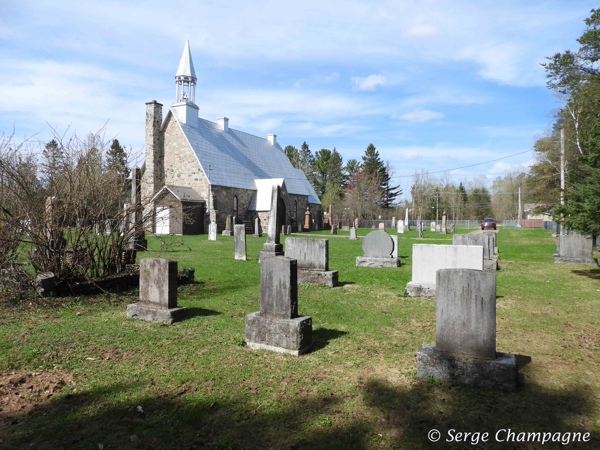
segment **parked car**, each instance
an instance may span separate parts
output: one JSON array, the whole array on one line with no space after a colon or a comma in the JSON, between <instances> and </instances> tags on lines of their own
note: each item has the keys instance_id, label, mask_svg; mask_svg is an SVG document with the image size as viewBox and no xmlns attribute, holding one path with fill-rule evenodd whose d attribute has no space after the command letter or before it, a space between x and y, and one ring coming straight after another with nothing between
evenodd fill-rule
<instances>
[{"instance_id":1,"label":"parked car","mask_svg":"<svg viewBox=\"0 0 600 450\"><path fill-rule=\"evenodd\" d=\"M495 218L484 218L483 222L481 224L481 230L493 228L495 231L497 226Z\"/></svg>"}]
</instances>

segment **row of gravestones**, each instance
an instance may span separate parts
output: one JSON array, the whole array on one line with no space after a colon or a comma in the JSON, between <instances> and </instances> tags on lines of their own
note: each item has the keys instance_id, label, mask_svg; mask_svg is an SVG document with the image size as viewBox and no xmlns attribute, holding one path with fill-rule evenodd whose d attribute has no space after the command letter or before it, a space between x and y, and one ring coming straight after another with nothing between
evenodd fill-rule
<instances>
[{"instance_id":1,"label":"row of gravestones","mask_svg":"<svg viewBox=\"0 0 600 450\"><path fill-rule=\"evenodd\" d=\"M417 354L417 374L422 379L432 378L448 381L513 390L517 388L518 370L515 355L496 352L496 273L481 270L461 269L441 269L436 272L436 345L423 344ZM247 344L251 349L264 349L298 356L310 350L312 343L312 317L299 315L297 290L298 278L298 259L282 256L270 256L263 259L260 270L260 310L245 316L244 336ZM187 308L177 306L177 262L163 259L145 258L140 263L140 302L128 305L128 316L148 321L171 323L185 319Z\"/></svg>"}]
</instances>

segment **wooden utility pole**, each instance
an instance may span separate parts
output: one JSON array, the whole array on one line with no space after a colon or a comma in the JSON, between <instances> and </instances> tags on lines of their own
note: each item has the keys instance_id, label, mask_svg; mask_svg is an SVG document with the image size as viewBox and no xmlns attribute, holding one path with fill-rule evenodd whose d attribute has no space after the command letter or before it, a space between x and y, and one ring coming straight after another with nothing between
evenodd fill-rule
<instances>
[{"instance_id":1,"label":"wooden utility pole","mask_svg":"<svg viewBox=\"0 0 600 450\"><path fill-rule=\"evenodd\" d=\"M522 219L522 215L521 198L521 188L519 185L518 192L518 220L520 220Z\"/></svg>"},{"instance_id":2,"label":"wooden utility pole","mask_svg":"<svg viewBox=\"0 0 600 450\"><path fill-rule=\"evenodd\" d=\"M437 192L436 199L436 227L438 223L439 203L439 192Z\"/></svg>"},{"instance_id":3,"label":"wooden utility pole","mask_svg":"<svg viewBox=\"0 0 600 450\"><path fill-rule=\"evenodd\" d=\"M560 179L561 187L561 191L560 195L561 199L561 205L564 205L564 200L565 178L565 147L564 128L561 128L560 142L561 154L560 174L561 180ZM560 230L560 234L563 235L563 226L561 222ZM561 217L565 217L562 215L561 213Z\"/></svg>"}]
</instances>

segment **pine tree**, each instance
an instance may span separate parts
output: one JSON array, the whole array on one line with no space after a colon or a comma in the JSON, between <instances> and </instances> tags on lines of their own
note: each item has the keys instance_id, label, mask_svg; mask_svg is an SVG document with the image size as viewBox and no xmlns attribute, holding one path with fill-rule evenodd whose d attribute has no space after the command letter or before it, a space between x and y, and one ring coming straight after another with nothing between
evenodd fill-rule
<instances>
[{"instance_id":1,"label":"pine tree","mask_svg":"<svg viewBox=\"0 0 600 450\"><path fill-rule=\"evenodd\" d=\"M387 209L393 207L393 203L397 196L402 194L402 190L401 190L399 185L393 185L392 182L393 168L389 162L386 162L384 168L384 172L382 176L383 197L382 202L382 206Z\"/></svg>"},{"instance_id":2,"label":"pine tree","mask_svg":"<svg viewBox=\"0 0 600 450\"><path fill-rule=\"evenodd\" d=\"M290 162L294 168L300 168L299 166L300 161L300 157L298 149L295 146L289 145L285 147L284 152L288 158Z\"/></svg>"},{"instance_id":3,"label":"pine tree","mask_svg":"<svg viewBox=\"0 0 600 450\"><path fill-rule=\"evenodd\" d=\"M117 139L114 139L111 146L107 152L106 167L107 170L116 172L119 175L125 178L128 178L130 171L128 165L128 161L127 154L123 146L122 147Z\"/></svg>"},{"instance_id":4,"label":"pine tree","mask_svg":"<svg viewBox=\"0 0 600 450\"><path fill-rule=\"evenodd\" d=\"M310 149L308 144L304 141L299 152L299 169L303 170L308 180L314 188L315 185L315 177L314 170L315 158Z\"/></svg>"},{"instance_id":5,"label":"pine tree","mask_svg":"<svg viewBox=\"0 0 600 450\"><path fill-rule=\"evenodd\" d=\"M363 162L363 169L365 173L372 175L383 176L385 166L383 162L380 158L379 152L377 151L375 146L371 142L365 151L364 155L362 156Z\"/></svg>"}]
</instances>

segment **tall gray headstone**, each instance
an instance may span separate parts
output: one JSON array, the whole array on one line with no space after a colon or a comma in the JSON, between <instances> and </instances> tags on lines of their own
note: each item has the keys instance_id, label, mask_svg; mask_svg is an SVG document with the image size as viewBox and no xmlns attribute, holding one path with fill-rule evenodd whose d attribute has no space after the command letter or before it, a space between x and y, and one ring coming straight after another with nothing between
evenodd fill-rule
<instances>
[{"instance_id":1,"label":"tall gray headstone","mask_svg":"<svg viewBox=\"0 0 600 450\"><path fill-rule=\"evenodd\" d=\"M350 230L350 238L348 238L352 240L356 240L358 239L357 237L356 228L352 227Z\"/></svg>"},{"instance_id":2,"label":"tall gray headstone","mask_svg":"<svg viewBox=\"0 0 600 450\"><path fill-rule=\"evenodd\" d=\"M446 381L457 382L481 386L494 387L506 390L515 390L518 383L518 368L515 355L496 353L496 273L469 269L439 269L436 276L436 346L423 344L417 355L417 376L422 379L432 378Z\"/></svg>"},{"instance_id":3,"label":"tall gray headstone","mask_svg":"<svg viewBox=\"0 0 600 450\"><path fill-rule=\"evenodd\" d=\"M157 258L145 258L140 261L140 302L128 305L127 310L128 317L134 317L145 321L171 323L184 319L188 308L181 307L177 307L177 261Z\"/></svg>"},{"instance_id":4,"label":"tall gray headstone","mask_svg":"<svg viewBox=\"0 0 600 450\"><path fill-rule=\"evenodd\" d=\"M233 232L233 216L231 215L227 215L226 219L226 223L225 230L223 230L222 235L228 236L232 236Z\"/></svg>"},{"instance_id":5,"label":"tall gray headstone","mask_svg":"<svg viewBox=\"0 0 600 450\"><path fill-rule=\"evenodd\" d=\"M235 251L235 260L247 260L246 247L246 240L245 225L241 224L235 224L234 227Z\"/></svg>"},{"instance_id":6,"label":"tall gray headstone","mask_svg":"<svg viewBox=\"0 0 600 450\"><path fill-rule=\"evenodd\" d=\"M297 356L309 350L312 342L312 318L307 316L298 316L297 281L297 261L288 257L277 256L264 259L261 263L260 304L260 311L245 316L245 339L249 347L255 349L264 349L291 354Z\"/></svg>"},{"instance_id":7,"label":"tall gray headstone","mask_svg":"<svg viewBox=\"0 0 600 450\"><path fill-rule=\"evenodd\" d=\"M490 249L490 238L482 233L469 233L467 234L456 234L452 236L452 241L453 245L479 245L484 247L484 268L488 270L497 270L498 264L497 257L493 253L493 247Z\"/></svg>"},{"instance_id":8,"label":"tall gray headstone","mask_svg":"<svg viewBox=\"0 0 600 450\"><path fill-rule=\"evenodd\" d=\"M396 218L394 217L392 217L392 228L396 228Z\"/></svg>"},{"instance_id":9,"label":"tall gray headstone","mask_svg":"<svg viewBox=\"0 0 600 450\"><path fill-rule=\"evenodd\" d=\"M435 232L436 228L436 225L434 221L431 221L430 224L430 230L431 232Z\"/></svg>"},{"instance_id":10,"label":"tall gray headstone","mask_svg":"<svg viewBox=\"0 0 600 450\"><path fill-rule=\"evenodd\" d=\"M263 250L260 254L260 259L275 256L283 256L283 249L280 243L280 235L281 225L279 222L279 215L278 213L279 201L281 194L281 187L275 184L272 189L270 214L268 226L268 234L267 241L264 245Z\"/></svg>"},{"instance_id":11,"label":"tall gray headstone","mask_svg":"<svg viewBox=\"0 0 600 450\"><path fill-rule=\"evenodd\" d=\"M254 237L261 237L262 235L260 219L257 217L258 218L255 218Z\"/></svg>"}]
</instances>

